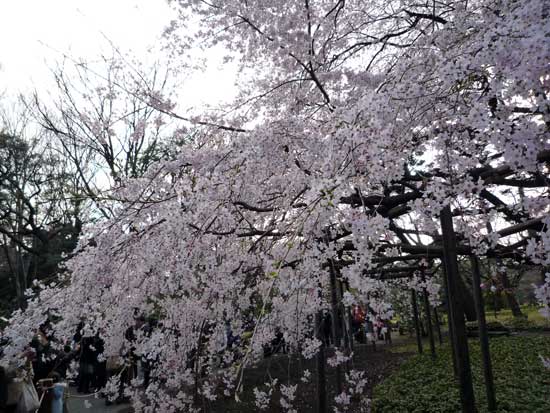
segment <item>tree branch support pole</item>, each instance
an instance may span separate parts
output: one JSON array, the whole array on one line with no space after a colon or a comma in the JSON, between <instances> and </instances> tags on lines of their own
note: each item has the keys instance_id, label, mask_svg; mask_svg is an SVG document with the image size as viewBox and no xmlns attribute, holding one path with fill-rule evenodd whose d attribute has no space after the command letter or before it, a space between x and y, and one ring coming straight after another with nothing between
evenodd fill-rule
<instances>
[{"instance_id":1,"label":"tree branch support pole","mask_svg":"<svg viewBox=\"0 0 550 413\"><path fill-rule=\"evenodd\" d=\"M354 338L352 328L353 323L352 314L349 308L345 308L345 316L347 320L346 328L347 334L347 343L346 347L347 347L350 354L354 351ZM349 286L347 280L342 280L340 283L340 297L343 297L345 291L349 291Z\"/></svg>"},{"instance_id":2,"label":"tree branch support pole","mask_svg":"<svg viewBox=\"0 0 550 413\"><path fill-rule=\"evenodd\" d=\"M411 289L411 301L413 309L413 319L415 331L418 350L419 353L422 353L423 351L421 336L420 332L419 319L417 300L416 291L413 289Z\"/></svg>"},{"instance_id":3,"label":"tree branch support pole","mask_svg":"<svg viewBox=\"0 0 550 413\"><path fill-rule=\"evenodd\" d=\"M432 322L430 306L429 298L427 290L424 287L423 294L424 304L428 329L430 349L432 359L436 358L435 342L433 329Z\"/></svg>"},{"instance_id":4,"label":"tree branch support pole","mask_svg":"<svg viewBox=\"0 0 550 413\"><path fill-rule=\"evenodd\" d=\"M463 413L473 413L477 411L476 409L467 339L464 316L464 309L458 291L458 280L459 274L457 257L456 236L454 231L450 206L447 206L442 209L440 217L443 242L444 255L444 259L449 300L450 317L453 328L453 333L454 337L453 344L455 348L462 409Z\"/></svg>"},{"instance_id":5,"label":"tree branch support pole","mask_svg":"<svg viewBox=\"0 0 550 413\"><path fill-rule=\"evenodd\" d=\"M472 256L470 259L471 261L472 272L473 292L475 307L477 313L479 336L482 358L485 383L486 393L489 411L496 411L497 405L496 401L493 376L488 337L483 300L480 284L481 284L481 278L479 265L479 261L477 257Z\"/></svg>"},{"instance_id":6,"label":"tree branch support pole","mask_svg":"<svg viewBox=\"0 0 550 413\"><path fill-rule=\"evenodd\" d=\"M444 275L443 279L446 301L449 338L451 346L452 359L453 363L453 370L455 379L459 378L458 377L458 363L456 354L455 343L455 336L453 323L452 323L450 298L448 285L447 280L447 271L444 264L443 267Z\"/></svg>"},{"instance_id":7,"label":"tree branch support pole","mask_svg":"<svg viewBox=\"0 0 550 413\"><path fill-rule=\"evenodd\" d=\"M352 346L352 342L350 316L350 312L348 307L344 306L343 301L343 284L342 280L337 280L336 287L337 285L337 296L339 304L339 310L341 313L341 320L343 343L343 348L345 352L345 355L349 357L353 351ZM351 360L347 360L345 364L345 373L347 374L352 368Z\"/></svg>"},{"instance_id":8,"label":"tree branch support pole","mask_svg":"<svg viewBox=\"0 0 550 413\"><path fill-rule=\"evenodd\" d=\"M318 350L316 357L317 371L317 413L328 413L327 393L326 384L326 359L324 339L322 330L323 316L321 311L318 311L315 318L316 333L317 337L321 342L321 346Z\"/></svg>"},{"instance_id":9,"label":"tree branch support pole","mask_svg":"<svg viewBox=\"0 0 550 413\"><path fill-rule=\"evenodd\" d=\"M335 351L338 351L342 349L342 333L340 313L338 304L336 268L332 259L329 260L331 300L332 314L332 327ZM342 370L340 365L336 365L336 382L337 394L341 394L343 390L342 377Z\"/></svg>"},{"instance_id":10,"label":"tree branch support pole","mask_svg":"<svg viewBox=\"0 0 550 413\"><path fill-rule=\"evenodd\" d=\"M433 308L434 312L435 324L437 332L438 337L439 345L442 345L443 343L442 333L441 331L440 320L437 308L435 307Z\"/></svg>"}]
</instances>

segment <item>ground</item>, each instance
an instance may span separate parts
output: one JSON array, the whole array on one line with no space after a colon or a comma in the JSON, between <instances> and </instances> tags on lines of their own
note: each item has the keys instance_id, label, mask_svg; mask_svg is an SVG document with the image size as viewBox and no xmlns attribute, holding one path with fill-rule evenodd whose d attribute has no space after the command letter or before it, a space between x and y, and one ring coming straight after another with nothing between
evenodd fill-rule
<instances>
[{"instance_id":1,"label":"ground","mask_svg":"<svg viewBox=\"0 0 550 413\"><path fill-rule=\"evenodd\" d=\"M236 403L232 398L225 398L207 406L209 413L250 413L257 412L252 391L255 386L262 390L262 384L272 378L277 378L280 383L298 384L297 397L295 405L296 410L301 413L315 412L316 401L315 360L305 360L300 357L279 354L264 360L257 368L246 370L244 381L244 390L241 396L241 403ZM414 339L408 336L396 337L392 346L378 343L375 350L371 345L355 345L351 369L366 370L369 384L367 390L370 395L375 386L398 369L400 365L414 354L411 345ZM336 369L327 366L327 386L329 403L337 395L335 383ZM275 393L270 408L267 412L273 413L282 411L279 404L280 395ZM311 382L303 384L299 381L305 368L312 373ZM405 348L405 350L397 351L389 351L393 348Z\"/></svg>"},{"instance_id":2,"label":"ground","mask_svg":"<svg viewBox=\"0 0 550 413\"><path fill-rule=\"evenodd\" d=\"M129 405L116 405L106 406L104 398L97 398L92 395L87 397L77 393L76 388L70 387L69 396L67 405L68 409L68 413L126 413L131 411ZM87 402L89 403L89 407L86 407Z\"/></svg>"},{"instance_id":3,"label":"ground","mask_svg":"<svg viewBox=\"0 0 550 413\"><path fill-rule=\"evenodd\" d=\"M241 403L236 403L233 398L220 398L217 402L207 405L208 413L254 413L258 411L254 404L252 389L256 386L260 387L269 377L277 378L282 382L298 382L304 369L310 369L312 376L310 383L301 385L298 391L297 411L301 413L315 412L315 360L305 360L299 357L282 354L277 354L262 361L258 367L247 370L244 376L244 390ZM354 351L353 368L362 369L368 365L367 374L369 382L368 392L372 392L373 387L397 369L402 363L413 355L413 348L411 343L415 340L408 336L394 338L396 342L391 346L384 345L379 342L374 350L373 346L356 345ZM76 393L76 389L71 389L68 406L70 413L126 413L129 409L128 405L105 406L104 399L99 399L92 397L84 397ZM336 396L335 381L335 369L327 367L327 380L329 400ZM280 412L279 396L275 395L275 402L268 412ZM86 408L85 399L91 403L91 408ZM396 351L389 351L390 347Z\"/></svg>"},{"instance_id":4,"label":"ground","mask_svg":"<svg viewBox=\"0 0 550 413\"><path fill-rule=\"evenodd\" d=\"M368 395L374 394L376 413L420 412L424 413L439 412L451 413L459 410L458 388L453 378L449 344L437 345L437 359L434 363L430 358L428 341L424 339L424 355L418 355L414 336L395 336L393 345L378 344L375 351L371 346L355 345L352 369L365 369L368 377ZM546 329L550 326L547 320L542 320L536 311L525 308L529 323L515 321L504 311L497 314L497 320L511 327L527 328L531 331L514 332L512 337L491 338L491 348L499 411L514 413L550 412L550 372L543 368L539 355L550 357L550 334ZM253 388L260 387L271 378L277 378L280 383L299 383L296 408L299 413L314 412L316 403L315 360L305 360L301 357L278 354L263 360L256 368L246 369L240 403L236 403L233 398L220 395L215 403L204 402L205 411L212 413L251 413L259 411L254 405ZM70 397L69 402L69 413L123 413L131 409L126 405L106 407L103 399L88 398L93 407L86 409L83 397ZM477 339L470 339L476 398L483 413L485 407L484 391ZM327 367L328 399L332 400L336 394L335 383L335 369ZM280 412L280 394L275 393L269 413ZM304 369L311 371L312 378L308 384L300 383ZM489 321L495 321L489 313Z\"/></svg>"}]
</instances>

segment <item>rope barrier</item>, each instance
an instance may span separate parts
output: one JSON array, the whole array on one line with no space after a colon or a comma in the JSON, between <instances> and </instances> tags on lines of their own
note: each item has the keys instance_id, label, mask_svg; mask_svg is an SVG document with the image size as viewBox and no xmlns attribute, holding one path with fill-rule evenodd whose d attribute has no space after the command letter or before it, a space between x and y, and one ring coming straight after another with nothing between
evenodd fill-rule
<instances>
[{"instance_id":1,"label":"rope barrier","mask_svg":"<svg viewBox=\"0 0 550 413\"><path fill-rule=\"evenodd\" d=\"M42 394L39 401L39 406L35 411L35 413L39 413L38 412L40 409L46 392L42 392Z\"/></svg>"},{"instance_id":2,"label":"rope barrier","mask_svg":"<svg viewBox=\"0 0 550 413\"><path fill-rule=\"evenodd\" d=\"M96 392L86 395L71 395L70 392L67 396L67 398L87 398L94 397L95 399L95 395L96 395L100 393L100 391L96 391Z\"/></svg>"}]
</instances>

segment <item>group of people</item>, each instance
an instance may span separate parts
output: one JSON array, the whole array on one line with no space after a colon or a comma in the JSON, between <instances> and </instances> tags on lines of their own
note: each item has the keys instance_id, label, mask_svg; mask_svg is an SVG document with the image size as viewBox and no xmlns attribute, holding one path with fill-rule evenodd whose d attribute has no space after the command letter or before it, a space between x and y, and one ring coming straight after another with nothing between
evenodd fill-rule
<instances>
[{"instance_id":1,"label":"group of people","mask_svg":"<svg viewBox=\"0 0 550 413\"><path fill-rule=\"evenodd\" d=\"M105 386L107 379L107 370L106 361L98 359L98 355L103 353L104 344L99 334L92 337L86 337L82 335L83 323L79 325L73 338L60 347L51 333L50 322L45 322L38 330L25 351L21 356L18 365L0 366L0 412L13 413L26 413L38 411L40 413L68 413L67 402L69 390L69 384L76 386L78 393L89 394L95 393ZM70 370L76 364L76 375L71 377Z\"/></svg>"},{"instance_id":2,"label":"group of people","mask_svg":"<svg viewBox=\"0 0 550 413\"><path fill-rule=\"evenodd\" d=\"M117 401L124 401L124 389L136 378L141 378L144 385L148 386L154 362L138 356L132 346L137 331L147 334L156 327L154 321L148 321L143 317L136 317L135 325L127 329L124 336L129 345L124 354L118 357L118 362L108 364L109 359L97 356L104 354L104 343L100 333L93 336L84 336L84 321L80 323L72 339L63 346L54 345L55 339L50 332L50 326L48 322L41 326L22 357L22 363L15 368L8 369L0 367L0 411L8 413L29 413L37 410L41 413L67 413L66 399L68 394L69 372L76 362L76 376L71 384L76 386L77 392L86 395L99 392L106 385L109 374L121 374L120 387ZM389 320L383 320L378 317L371 321L361 306L355 305L352 309L351 325L353 336L361 343L383 340L391 343L391 328ZM264 356L269 358L272 354L288 352L283 332L278 328L272 341L264 347ZM241 338L233 334L229 320L226 320L222 350L231 350L234 345L247 338L245 333ZM331 313L325 310L321 322L321 332L326 345L330 346L333 342ZM203 335L205 340L213 339L208 332ZM193 362L194 356L190 353L189 362ZM253 330L250 325L245 331Z\"/></svg>"},{"instance_id":3,"label":"group of people","mask_svg":"<svg viewBox=\"0 0 550 413\"><path fill-rule=\"evenodd\" d=\"M363 344L370 343L374 344L380 340L387 344L392 344L392 328L391 321L377 316L373 316L367 317L366 311L360 305L354 305L351 309L351 329L352 337L359 343ZM330 347L335 344L333 319L332 313L328 308L322 311L319 321L319 337L326 347ZM267 357L276 353L286 353L288 349L284 339L284 335L280 328L276 328L274 339L269 343L264 346L264 356ZM312 337L316 334L314 326L315 322L314 317L310 315L309 322L312 327L308 337Z\"/></svg>"},{"instance_id":4,"label":"group of people","mask_svg":"<svg viewBox=\"0 0 550 413\"><path fill-rule=\"evenodd\" d=\"M73 356L69 346L65 346L61 351L52 350L52 338L49 334L49 323L44 323L38 330L35 336L27 348L21 355L18 365L0 366L0 411L8 413L67 413L66 401L68 384L62 377L66 372Z\"/></svg>"},{"instance_id":5,"label":"group of people","mask_svg":"<svg viewBox=\"0 0 550 413\"><path fill-rule=\"evenodd\" d=\"M391 344L392 340L391 335L391 324L390 320L385 320L377 316L372 321L371 317L367 317L366 311L360 305L354 305L352 308L352 334L359 343L376 343L376 341L383 341L387 344Z\"/></svg>"},{"instance_id":6,"label":"group of people","mask_svg":"<svg viewBox=\"0 0 550 413\"><path fill-rule=\"evenodd\" d=\"M99 359L98 356L103 354L104 350L104 342L99 333L91 337L83 336L82 331L85 323L80 323L73 338L74 347L77 352L78 369L78 373L76 378L77 392L85 394L93 393L104 387L107 381L107 364L105 359Z\"/></svg>"}]
</instances>

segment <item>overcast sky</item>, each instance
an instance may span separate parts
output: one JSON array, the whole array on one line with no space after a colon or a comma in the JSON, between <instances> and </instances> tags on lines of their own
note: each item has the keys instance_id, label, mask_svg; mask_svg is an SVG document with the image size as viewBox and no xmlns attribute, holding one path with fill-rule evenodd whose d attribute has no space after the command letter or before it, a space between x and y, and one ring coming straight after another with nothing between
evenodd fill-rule
<instances>
[{"instance_id":1,"label":"overcast sky","mask_svg":"<svg viewBox=\"0 0 550 413\"><path fill-rule=\"evenodd\" d=\"M103 51L109 53L111 48L106 38L113 42L121 51L128 51L138 58L144 56L149 48L159 45L164 28L174 16L165 0L0 0L0 14L2 21L0 28L0 91L7 91L9 95L35 88L43 89L48 87L51 77L49 70L66 55L76 58L92 59ZM217 58L216 53L210 53L212 62L205 74L194 76L186 83L184 95L196 105L226 98L233 90L232 83L233 75L230 68L220 72L221 57Z\"/></svg>"}]
</instances>

